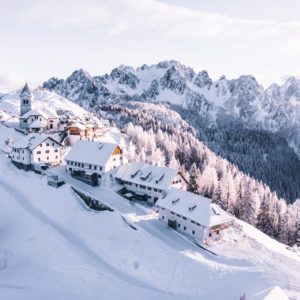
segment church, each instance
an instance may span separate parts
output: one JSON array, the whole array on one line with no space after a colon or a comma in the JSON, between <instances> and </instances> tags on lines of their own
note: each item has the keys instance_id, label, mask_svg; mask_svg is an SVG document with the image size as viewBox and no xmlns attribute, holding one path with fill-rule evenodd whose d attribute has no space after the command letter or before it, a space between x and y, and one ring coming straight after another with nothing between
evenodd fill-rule
<instances>
[{"instance_id":1,"label":"church","mask_svg":"<svg viewBox=\"0 0 300 300\"><path fill-rule=\"evenodd\" d=\"M19 125L20 129L23 129L29 132L34 132L39 133L47 131L55 131L59 129L59 118L55 111L48 109L32 109L33 96L31 92L27 83L26 83L22 90L20 94L20 112Z\"/></svg>"}]
</instances>

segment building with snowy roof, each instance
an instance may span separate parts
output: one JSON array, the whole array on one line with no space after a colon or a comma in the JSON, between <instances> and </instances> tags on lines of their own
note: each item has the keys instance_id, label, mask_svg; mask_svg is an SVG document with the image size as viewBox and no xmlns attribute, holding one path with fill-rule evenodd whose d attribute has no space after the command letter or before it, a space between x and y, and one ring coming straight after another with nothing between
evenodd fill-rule
<instances>
[{"instance_id":1,"label":"building with snowy roof","mask_svg":"<svg viewBox=\"0 0 300 300\"><path fill-rule=\"evenodd\" d=\"M116 179L119 183L124 185L128 190L141 195L145 195L149 202L155 203L161 195L171 187L176 187L185 190L187 186L187 181L184 177L178 170L166 167L157 166L144 163L140 162L132 162L127 164L120 167L114 175Z\"/></svg>"},{"instance_id":2,"label":"building with snowy roof","mask_svg":"<svg viewBox=\"0 0 300 300\"><path fill-rule=\"evenodd\" d=\"M123 153L121 148L117 145L113 143L106 143L89 141L79 140L75 144L71 149L65 158L66 164L66 170L74 177L79 177L77 179L102 178L104 174L110 171L115 169L123 164ZM98 180L93 179L92 182L86 182L93 185L97 184Z\"/></svg>"},{"instance_id":3,"label":"building with snowy roof","mask_svg":"<svg viewBox=\"0 0 300 300\"><path fill-rule=\"evenodd\" d=\"M228 227L233 220L234 219L217 205L212 203L211 199L186 191L173 188L171 188L155 203L159 211L159 219L167 224L174 229L191 237L198 242L205 243L209 238L219 234L220 231Z\"/></svg>"},{"instance_id":4,"label":"building with snowy roof","mask_svg":"<svg viewBox=\"0 0 300 300\"><path fill-rule=\"evenodd\" d=\"M25 170L29 170L34 168L38 165L58 165L61 161L61 153L62 145L57 141L51 137L44 134L31 133L26 136L18 141L12 144L12 150L10 154L11 160L16 166Z\"/></svg>"},{"instance_id":5,"label":"building with snowy roof","mask_svg":"<svg viewBox=\"0 0 300 300\"><path fill-rule=\"evenodd\" d=\"M68 125L66 128L68 135L68 140L70 145L74 145L78 140L86 140L93 141L97 133L97 129L98 129L97 125L88 123L86 124L78 121Z\"/></svg>"},{"instance_id":6,"label":"building with snowy roof","mask_svg":"<svg viewBox=\"0 0 300 300\"><path fill-rule=\"evenodd\" d=\"M45 109L32 109L32 100L33 100L31 92L27 83L26 83L20 94L20 109L19 128L27 130L30 132L37 132L58 130L59 124L59 118L55 111L49 108Z\"/></svg>"}]
</instances>

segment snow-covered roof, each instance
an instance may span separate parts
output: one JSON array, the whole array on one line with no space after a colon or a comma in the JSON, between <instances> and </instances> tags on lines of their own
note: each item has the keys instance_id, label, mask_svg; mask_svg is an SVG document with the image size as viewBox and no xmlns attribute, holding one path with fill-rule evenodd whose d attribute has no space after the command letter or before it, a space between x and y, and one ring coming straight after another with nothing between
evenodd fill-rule
<instances>
[{"instance_id":1,"label":"snow-covered roof","mask_svg":"<svg viewBox=\"0 0 300 300\"><path fill-rule=\"evenodd\" d=\"M66 154L65 160L68 160L83 163L101 166L104 166L115 150L119 145L111 143L105 143L88 141L78 140L75 144L71 149L67 155Z\"/></svg>"},{"instance_id":2,"label":"snow-covered roof","mask_svg":"<svg viewBox=\"0 0 300 300\"><path fill-rule=\"evenodd\" d=\"M22 90L20 94L21 95L26 93L31 94L31 92L29 88L27 81L26 83Z\"/></svg>"},{"instance_id":3,"label":"snow-covered roof","mask_svg":"<svg viewBox=\"0 0 300 300\"><path fill-rule=\"evenodd\" d=\"M41 116L45 118L45 119L54 118L58 118L58 115L53 110L49 109L34 109L29 111L22 116L22 119L27 119L32 116Z\"/></svg>"},{"instance_id":4,"label":"snow-covered roof","mask_svg":"<svg viewBox=\"0 0 300 300\"><path fill-rule=\"evenodd\" d=\"M94 125L90 124L84 124L80 122L77 122L73 123L67 126L67 128L74 127L79 128L81 130L85 130L85 129L94 127Z\"/></svg>"},{"instance_id":5,"label":"snow-covered roof","mask_svg":"<svg viewBox=\"0 0 300 300\"><path fill-rule=\"evenodd\" d=\"M207 227L211 227L231 221L232 217L219 207L215 204L211 203L211 199L193 193L178 189L174 188L170 188L167 192L165 196L161 197L156 203L157 206L162 207L169 210L174 212L203 225Z\"/></svg>"},{"instance_id":6,"label":"snow-covered roof","mask_svg":"<svg viewBox=\"0 0 300 300\"><path fill-rule=\"evenodd\" d=\"M278 286L275 286L260 293L259 293L253 297L253 300L287 300L289 299L284 291Z\"/></svg>"},{"instance_id":7,"label":"snow-covered roof","mask_svg":"<svg viewBox=\"0 0 300 300\"><path fill-rule=\"evenodd\" d=\"M49 138L55 142L55 143L59 144L58 142L51 137L45 134L32 133L25 136L25 137L19 140L12 145L12 147L16 148L27 149L33 150L34 149L48 138Z\"/></svg>"},{"instance_id":8,"label":"snow-covered roof","mask_svg":"<svg viewBox=\"0 0 300 300\"><path fill-rule=\"evenodd\" d=\"M132 162L125 165L120 166L115 175L116 178L126 181L142 185L164 190L168 189L172 182L175 178L178 173L178 170L166 167L162 167L148 164L140 162Z\"/></svg>"},{"instance_id":9,"label":"snow-covered roof","mask_svg":"<svg viewBox=\"0 0 300 300\"><path fill-rule=\"evenodd\" d=\"M41 121L37 120L35 121L34 122L30 124L29 128L44 128L45 126Z\"/></svg>"}]
</instances>

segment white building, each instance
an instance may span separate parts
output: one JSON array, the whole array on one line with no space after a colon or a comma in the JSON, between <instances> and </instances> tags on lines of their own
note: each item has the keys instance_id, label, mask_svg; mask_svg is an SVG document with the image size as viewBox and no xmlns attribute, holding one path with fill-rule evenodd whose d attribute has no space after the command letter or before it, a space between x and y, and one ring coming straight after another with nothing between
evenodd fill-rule
<instances>
[{"instance_id":1,"label":"white building","mask_svg":"<svg viewBox=\"0 0 300 300\"><path fill-rule=\"evenodd\" d=\"M37 132L58 130L59 124L59 118L55 111L51 110L52 109L34 110L32 108L32 102L33 98L31 92L27 83L26 83L20 94L20 111L19 126L21 129L25 129L31 132Z\"/></svg>"},{"instance_id":2,"label":"white building","mask_svg":"<svg viewBox=\"0 0 300 300\"><path fill-rule=\"evenodd\" d=\"M28 129L31 132L53 131L58 130L59 129L59 118L57 114L53 111L49 109L45 109L43 110L31 110L26 113L22 116L20 118L20 128L24 129Z\"/></svg>"},{"instance_id":3,"label":"white building","mask_svg":"<svg viewBox=\"0 0 300 300\"><path fill-rule=\"evenodd\" d=\"M131 162L131 163L121 166L116 173L115 177L119 183L124 184L127 189L131 191L140 195L146 195L149 202L155 203L162 194L167 191L170 187L174 187L185 190L187 186L187 181L178 170L166 167L162 167L153 165L146 164L141 162Z\"/></svg>"},{"instance_id":4,"label":"white building","mask_svg":"<svg viewBox=\"0 0 300 300\"><path fill-rule=\"evenodd\" d=\"M78 140L68 153L65 158L66 164L66 170L72 174L77 171L78 172L83 172L83 174L97 174L97 178L101 178L105 173L117 168L118 167L123 164L123 154L122 150L118 145L111 143L106 143Z\"/></svg>"},{"instance_id":5,"label":"white building","mask_svg":"<svg viewBox=\"0 0 300 300\"><path fill-rule=\"evenodd\" d=\"M18 167L27 170L33 169L34 165L41 165L45 164L54 165L61 163L61 153L62 145L55 140L49 136L44 134L31 133L26 136L20 140L12 144L12 150L10 154L13 163Z\"/></svg>"},{"instance_id":6,"label":"white building","mask_svg":"<svg viewBox=\"0 0 300 300\"><path fill-rule=\"evenodd\" d=\"M165 195L158 200L156 204L159 211L159 219L167 224L174 229L191 237L198 242L204 243L211 237L215 237L215 235L219 234L220 230L227 228L234 219L218 206L210 201L212 200L202 196L174 188L170 188Z\"/></svg>"}]
</instances>

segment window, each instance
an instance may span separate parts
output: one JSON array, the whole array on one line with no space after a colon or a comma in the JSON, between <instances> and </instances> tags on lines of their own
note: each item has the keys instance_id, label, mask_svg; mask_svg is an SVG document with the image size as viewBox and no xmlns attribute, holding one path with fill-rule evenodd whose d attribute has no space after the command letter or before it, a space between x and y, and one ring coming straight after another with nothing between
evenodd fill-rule
<instances>
[{"instance_id":1,"label":"window","mask_svg":"<svg viewBox=\"0 0 300 300\"><path fill-rule=\"evenodd\" d=\"M52 143L52 146L54 146L54 143Z\"/></svg>"},{"instance_id":2,"label":"window","mask_svg":"<svg viewBox=\"0 0 300 300\"><path fill-rule=\"evenodd\" d=\"M46 149L45 153L49 153L51 151L47 150Z\"/></svg>"},{"instance_id":3,"label":"window","mask_svg":"<svg viewBox=\"0 0 300 300\"><path fill-rule=\"evenodd\" d=\"M175 213L173 212L170 213L173 215L175 215Z\"/></svg>"},{"instance_id":4,"label":"window","mask_svg":"<svg viewBox=\"0 0 300 300\"><path fill-rule=\"evenodd\" d=\"M195 233L195 231L193 229L192 232L193 236Z\"/></svg>"},{"instance_id":5,"label":"window","mask_svg":"<svg viewBox=\"0 0 300 300\"><path fill-rule=\"evenodd\" d=\"M55 149L54 152L58 152L58 149Z\"/></svg>"},{"instance_id":6,"label":"window","mask_svg":"<svg viewBox=\"0 0 300 300\"><path fill-rule=\"evenodd\" d=\"M56 159L58 159L58 156L55 156Z\"/></svg>"},{"instance_id":7,"label":"window","mask_svg":"<svg viewBox=\"0 0 300 300\"><path fill-rule=\"evenodd\" d=\"M49 146L49 143L46 143L46 146Z\"/></svg>"},{"instance_id":8,"label":"window","mask_svg":"<svg viewBox=\"0 0 300 300\"><path fill-rule=\"evenodd\" d=\"M49 160L49 157L47 157L47 160Z\"/></svg>"},{"instance_id":9,"label":"window","mask_svg":"<svg viewBox=\"0 0 300 300\"><path fill-rule=\"evenodd\" d=\"M186 230L186 226L184 226L184 230Z\"/></svg>"},{"instance_id":10,"label":"window","mask_svg":"<svg viewBox=\"0 0 300 300\"><path fill-rule=\"evenodd\" d=\"M192 220L191 223L195 224L195 221Z\"/></svg>"},{"instance_id":11,"label":"window","mask_svg":"<svg viewBox=\"0 0 300 300\"><path fill-rule=\"evenodd\" d=\"M92 167L92 165L89 165L89 169L93 168Z\"/></svg>"},{"instance_id":12,"label":"window","mask_svg":"<svg viewBox=\"0 0 300 300\"><path fill-rule=\"evenodd\" d=\"M38 157L38 161L41 161L40 157L39 159Z\"/></svg>"},{"instance_id":13,"label":"window","mask_svg":"<svg viewBox=\"0 0 300 300\"><path fill-rule=\"evenodd\" d=\"M41 154L41 151L37 151L37 154Z\"/></svg>"},{"instance_id":14,"label":"window","mask_svg":"<svg viewBox=\"0 0 300 300\"><path fill-rule=\"evenodd\" d=\"M42 144L38 145L41 147L42 147Z\"/></svg>"},{"instance_id":15,"label":"window","mask_svg":"<svg viewBox=\"0 0 300 300\"><path fill-rule=\"evenodd\" d=\"M181 225L178 223L178 224L179 229Z\"/></svg>"},{"instance_id":16,"label":"window","mask_svg":"<svg viewBox=\"0 0 300 300\"><path fill-rule=\"evenodd\" d=\"M187 218L185 217L181 217L185 220L187 220Z\"/></svg>"},{"instance_id":17,"label":"window","mask_svg":"<svg viewBox=\"0 0 300 300\"><path fill-rule=\"evenodd\" d=\"M146 188L151 191L152 190L151 187Z\"/></svg>"},{"instance_id":18,"label":"window","mask_svg":"<svg viewBox=\"0 0 300 300\"><path fill-rule=\"evenodd\" d=\"M162 216L163 221L164 220L164 216Z\"/></svg>"},{"instance_id":19,"label":"window","mask_svg":"<svg viewBox=\"0 0 300 300\"><path fill-rule=\"evenodd\" d=\"M97 170L97 166L94 166L94 170Z\"/></svg>"}]
</instances>

